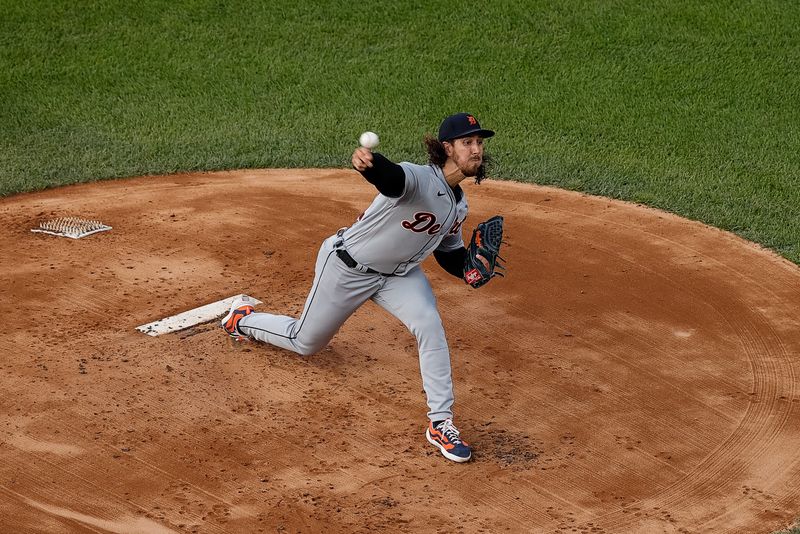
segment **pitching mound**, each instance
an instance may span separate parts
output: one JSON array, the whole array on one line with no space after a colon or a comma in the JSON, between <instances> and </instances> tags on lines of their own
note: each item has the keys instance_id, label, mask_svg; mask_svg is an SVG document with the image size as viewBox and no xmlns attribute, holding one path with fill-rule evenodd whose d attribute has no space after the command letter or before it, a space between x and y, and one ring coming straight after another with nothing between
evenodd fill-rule
<instances>
[{"instance_id":1,"label":"pitching mound","mask_svg":"<svg viewBox=\"0 0 800 534\"><path fill-rule=\"evenodd\" d=\"M465 187L471 208L466 227L497 213L506 216L508 276L475 291L426 262L453 352L457 423L474 449L474 461L463 466L447 462L425 439L426 410L413 338L400 323L370 302L357 312L322 353L306 358L264 345L231 346L215 322L157 337L144 336L134 327L239 293L263 300L260 310L300 314L320 240L353 221L372 200L375 190L352 171L274 170L150 177L57 189L0 200L1 415L0 522L1 532L435 532L769 532L787 526L800 512L800 359L800 268L726 233L642 207L546 188L493 181ZM78 215L108 224L114 229L76 240L29 232L42 219Z\"/></svg>"}]
</instances>

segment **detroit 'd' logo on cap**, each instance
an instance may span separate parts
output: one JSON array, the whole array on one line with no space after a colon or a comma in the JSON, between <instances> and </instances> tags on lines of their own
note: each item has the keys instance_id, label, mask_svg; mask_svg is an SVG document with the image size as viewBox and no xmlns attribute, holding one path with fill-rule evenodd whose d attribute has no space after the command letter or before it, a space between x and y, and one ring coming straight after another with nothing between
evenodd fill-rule
<instances>
[{"instance_id":1,"label":"detroit 'd' logo on cap","mask_svg":"<svg viewBox=\"0 0 800 534\"><path fill-rule=\"evenodd\" d=\"M468 114L467 119L470 125L477 125L477 121L474 116Z\"/></svg>"}]
</instances>

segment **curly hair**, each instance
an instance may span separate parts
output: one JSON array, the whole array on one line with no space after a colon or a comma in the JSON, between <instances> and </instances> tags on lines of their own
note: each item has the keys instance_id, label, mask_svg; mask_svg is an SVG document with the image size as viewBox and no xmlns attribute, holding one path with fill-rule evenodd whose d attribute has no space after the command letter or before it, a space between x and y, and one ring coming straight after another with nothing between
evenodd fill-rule
<instances>
[{"instance_id":1,"label":"curly hair","mask_svg":"<svg viewBox=\"0 0 800 534\"><path fill-rule=\"evenodd\" d=\"M443 167L448 159L444 146L438 139L430 135L426 135L423 140L428 156L428 163L436 166ZM480 184L483 179L486 178L486 164L492 159L484 154L484 160L478 169L475 179L475 184Z\"/></svg>"}]
</instances>

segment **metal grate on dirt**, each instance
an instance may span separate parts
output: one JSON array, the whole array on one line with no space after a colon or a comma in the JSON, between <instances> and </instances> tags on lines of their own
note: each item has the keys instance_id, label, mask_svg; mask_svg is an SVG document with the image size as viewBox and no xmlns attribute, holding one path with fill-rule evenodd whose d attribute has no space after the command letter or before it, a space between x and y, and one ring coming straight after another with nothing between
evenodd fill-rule
<instances>
[{"instance_id":1,"label":"metal grate on dirt","mask_svg":"<svg viewBox=\"0 0 800 534\"><path fill-rule=\"evenodd\" d=\"M37 228L30 229L33 232L44 233L59 236L77 239L96 233L113 229L111 227L103 224L102 222L94 220L88 220L76 217L62 217L41 222Z\"/></svg>"}]
</instances>

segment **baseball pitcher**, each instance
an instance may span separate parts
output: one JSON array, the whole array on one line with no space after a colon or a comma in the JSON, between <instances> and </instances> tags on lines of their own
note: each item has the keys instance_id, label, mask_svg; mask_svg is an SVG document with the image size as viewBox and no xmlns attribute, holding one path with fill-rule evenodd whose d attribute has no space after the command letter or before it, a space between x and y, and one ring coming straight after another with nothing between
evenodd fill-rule
<instances>
[{"instance_id":1,"label":"baseball pitcher","mask_svg":"<svg viewBox=\"0 0 800 534\"><path fill-rule=\"evenodd\" d=\"M396 163L362 145L352 153L352 166L379 191L371 205L351 226L341 229L323 242L317 256L314 281L300 318L254 312L251 301L238 299L222 322L222 327L235 340L250 338L290 350L302 355L311 355L325 347L348 317L369 298L400 320L416 336L422 382L427 398L429 421L425 437L449 460L466 463L471 457L471 450L453 423L454 397L449 350L433 291L419 264L432 253L446 271L477 289L499 274L499 247L502 239L503 219L499 215L477 226L468 245L463 242L461 227L467 215L467 201L459 182L472 177L479 183L485 177L484 140L494 135L493 131L482 128L474 115L460 113L446 117L441 124L437 138L426 136L429 164Z\"/></svg>"}]
</instances>

